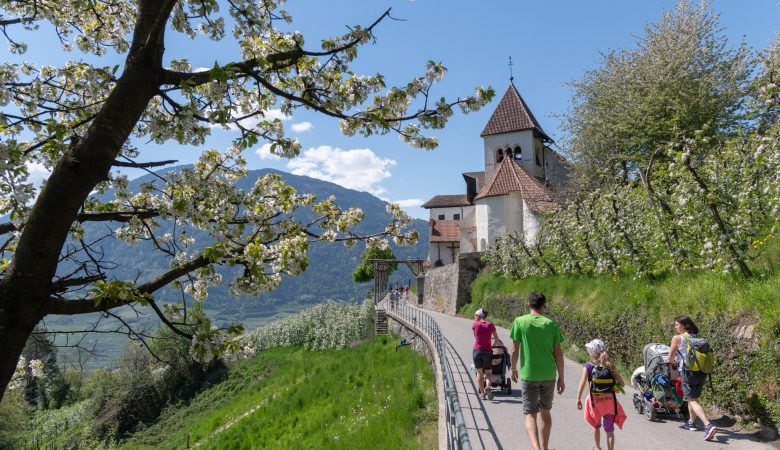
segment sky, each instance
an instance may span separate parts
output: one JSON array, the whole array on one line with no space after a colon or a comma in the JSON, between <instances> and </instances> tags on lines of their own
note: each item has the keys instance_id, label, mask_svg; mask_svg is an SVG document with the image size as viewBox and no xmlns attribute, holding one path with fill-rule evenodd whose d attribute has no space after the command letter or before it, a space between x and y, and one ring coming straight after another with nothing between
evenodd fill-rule
<instances>
[{"instance_id":1,"label":"sky","mask_svg":"<svg viewBox=\"0 0 780 450\"><path fill-rule=\"evenodd\" d=\"M357 74L384 74L388 85L402 85L424 72L427 60L441 61L449 69L446 78L434 88L433 96L451 99L472 94L476 86L492 86L497 93L492 103L478 112L467 115L456 113L445 129L435 132L440 144L434 152L410 148L394 134L366 138L342 136L337 121L314 112L297 111L293 117L283 119L288 134L301 140L302 155L292 160L274 158L263 143L245 153L251 170L267 167L322 179L371 193L383 199L400 203L413 216L427 219L428 213L418 205L438 194L465 194L462 172L483 170L483 143L479 135L509 84L508 58L512 56L515 85L546 133L558 142L563 137L559 118L569 107L572 93L567 84L599 65L601 55L612 49L632 48L648 23L659 21L663 10L673 8L675 0L641 1L576 0L562 1L495 0L482 2L454 0L348 0L291 1L285 7L295 19L289 29L302 31L310 49L319 49L319 39L345 33L347 25L370 24L389 7L394 20L385 20L376 30L376 42L363 47L352 69ZM743 41L757 50L767 47L778 30L780 7L775 0L714 1L711 7L720 14L720 23L732 47ZM194 67L208 68L231 61L237 53L235 42L228 38L217 44L200 37L194 41L172 32L167 35L165 60L188 58ZM30 49L22 58L0 53L0 61L28 61L56 65L81 55L62 52L52 39L52 32L44 28L23 37ZM182 147L171 143L161 146L136 141L142 152L139 161L175 159L182 163L193 163L204 148ZM214 128L204 147L226 149L236 132ZM102 65L122 64L123 55L109 55L98 62ZM40 167L34 175L46 177Z\"/></svg>"}]
</instances>

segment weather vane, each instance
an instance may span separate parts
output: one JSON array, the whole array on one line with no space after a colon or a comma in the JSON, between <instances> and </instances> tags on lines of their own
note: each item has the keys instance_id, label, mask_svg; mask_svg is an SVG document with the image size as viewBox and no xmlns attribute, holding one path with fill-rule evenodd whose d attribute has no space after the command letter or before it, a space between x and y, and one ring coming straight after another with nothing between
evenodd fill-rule
<instances>
[{"instance_id":1,"label":"weather vane","mask_svg":"<svg viewBox=\"0 0 780 450\"><path fill-rule=\"evenodd\" d=\"M513 71L512 66L515 64L512 62L512 58L513 57L509 56L509 61L508 66L509 64L510 78L510 82L512 82L514 78L513 75Z\"/></svg>"}]
</instances>

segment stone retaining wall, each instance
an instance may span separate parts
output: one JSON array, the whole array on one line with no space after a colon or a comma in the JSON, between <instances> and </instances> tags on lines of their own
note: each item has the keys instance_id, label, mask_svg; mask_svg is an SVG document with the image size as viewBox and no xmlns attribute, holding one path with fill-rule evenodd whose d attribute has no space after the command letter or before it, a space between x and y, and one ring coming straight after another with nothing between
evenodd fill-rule
<instances>
[{"instance_id":1,"label":"stone retaining wall","mask_svg":"<svg viewBox=\"0 0 780 450\"><path fill-rule=\"evenodd\" d=\"M475 280L483 266L481 259L481 253L467 253L459 255L456 263L430 269L426 272L424 285L423 308L449 314L456 314L460 307L470 302L470 284Z\"/></svg>"}]
</instances>

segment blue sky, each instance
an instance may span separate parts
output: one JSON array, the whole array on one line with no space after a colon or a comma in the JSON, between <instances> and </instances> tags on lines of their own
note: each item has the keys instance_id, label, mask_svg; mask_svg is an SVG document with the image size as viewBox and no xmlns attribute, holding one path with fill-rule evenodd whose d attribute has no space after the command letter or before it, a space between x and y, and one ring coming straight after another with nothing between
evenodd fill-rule
<instances>
[{"instance_id":1,"label":"blue sky","mask_svg":"<svg viewBox=\"0 0 780 450\"><path fill-rule=\"evenodd\" d=\"M409 148L394 135L366 138L341 136L336 121L311 112L301 111L283 123L291 136L300 138L303 155L295 160L263 159L260 147L246 154L251 169L270 167L325 179L370 192L382 198L412 205L438 194L457 194L466 191L460 173L483 169L481 131L509 82L507 59L513 57L515 84L548 135L557 140L562 136L556 116L565 112L572 96L566 82L581 77L586 70L596 67L602 53L612 49L631 47L647 23L660 20L662 10L674 7L675 1L504 1L365 0L361 1L334 0L328 1L292 1L284 7L295 17L291 29L301 30L311 48L319 48L318 39L344 33L346 25L368 24L390 7L396 20L384 21L376 31L377 43L363 47L353 69L357 73L383 73L389 85L402 84L425 71L426 60L442 61L449 70L445 80L437 86L433 96L452 98L469 95L477 85L492 86L498 95L492 104L476 114L454 116L445 130L435 133L441 145L432 152ZM721 14L720 21L733 47L743 40L757 50L767 47L780 23L780 8L774 0L716 1L711 7ZM215 61L228 62L238 51L230 38L217 45L201 38L194 41L170 32L166 46L166 60L188 58L195 67L212 67ZM27 60L56 65L80 55L60 52L46 28L24 37L30 49L21 59L4 53L3 60ZM162 147L140 143L144 160L174 158L185 164L194 161L202 149L168 144ZM207 142L207 148L227 148L232 137L231 132L215 129ZM98 62L102 65L121 64L123 56L111 55ZM406 209L416 217L427 218L426 210L409 205Z\"/></svg>"}]
</instances>

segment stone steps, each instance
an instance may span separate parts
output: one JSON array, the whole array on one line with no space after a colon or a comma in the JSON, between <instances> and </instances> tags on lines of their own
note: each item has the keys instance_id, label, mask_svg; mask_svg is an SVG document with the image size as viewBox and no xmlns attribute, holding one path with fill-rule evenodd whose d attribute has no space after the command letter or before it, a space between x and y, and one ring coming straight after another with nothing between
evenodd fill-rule
<instances>
[{"instance_id":1,"label":"stone steps","mask_svg":"<svg viewBox=\"0 0 780 450\"><path fill-rule=\"evenodd\" d=\"M386 334L388 331L388 325L386 312L382 309L377 309L376 312L374 326L375 324L375 330L376 334Z\"/></svg>"}]
</instances>

